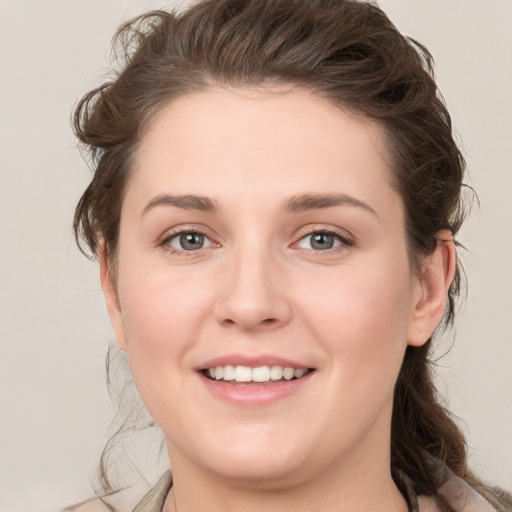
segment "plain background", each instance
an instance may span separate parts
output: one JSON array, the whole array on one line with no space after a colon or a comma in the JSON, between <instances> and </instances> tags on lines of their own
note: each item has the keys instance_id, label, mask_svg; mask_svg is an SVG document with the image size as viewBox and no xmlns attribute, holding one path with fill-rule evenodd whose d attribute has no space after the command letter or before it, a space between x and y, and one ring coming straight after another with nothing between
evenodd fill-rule
<instances>
[{"instance_id":1,"label":"plain background","mask_svg":"<svg viewBox=\"0 0 512 512\"><path fill-rule=\"evenodd\" d=\"M78 154L69 121L73 103L98 82L107 67L109 39L120 22L145 10L172 5L164 0L0 0L0 336L0 512L49 512L92 495L89 480L97 463L113 411L104 384L104 355L112 337L100 291L97 266L81 256L74 245L71 230L72 211L89 178L89 170ZM382 0L381 5L401 30L427 45L436 58L438 79L463 144L473 184L481 199L481 209L474 211L460 237L469 250L463 255L469 279L469 297L459 317L455 345L449 354L439 361L440 390L448 396L450 407L463 421L474 469L490 481L512 490L512 374L511 367L512 353L512 141L512 0ZM439 354L451 346L451 337L440 344Z\"/></svg>"}]
</instances>

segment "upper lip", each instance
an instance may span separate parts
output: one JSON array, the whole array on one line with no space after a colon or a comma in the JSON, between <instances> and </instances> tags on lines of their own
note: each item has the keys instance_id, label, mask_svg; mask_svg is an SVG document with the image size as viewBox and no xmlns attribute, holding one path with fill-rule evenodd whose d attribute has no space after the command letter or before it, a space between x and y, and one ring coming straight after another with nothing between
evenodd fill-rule
<instances>
[{"instance_id":1,"label":"upper lip","mask_svg":"<svg viewBox=\"0 0 512 512\"><path fill-rule=\"evenodd\" d=\"M229 354L231 355L226 355L215 357L206 361L195 369L199 371L220 366L225 366L229 365L236 366L258 367L265 366L275 366L290 367L296 369L311 369L310 365L304 364L287 358L274 355L267 355L263 354L259 355L235 354Z\"/></svg>"}]
</instances>

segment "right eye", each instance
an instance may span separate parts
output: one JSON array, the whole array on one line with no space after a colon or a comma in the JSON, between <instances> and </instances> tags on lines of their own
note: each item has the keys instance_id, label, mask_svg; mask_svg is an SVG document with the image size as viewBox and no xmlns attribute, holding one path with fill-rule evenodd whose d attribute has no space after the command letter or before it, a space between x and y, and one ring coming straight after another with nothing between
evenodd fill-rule
<instances>
[{"instance_id":1,"label":"right eye","mask_svg":"<svg viewBox=\"0 0 512 512\"><path fill-rule=\"evenodd\" d=\"M195 251L214 245L211 241L205 234L194 231L188 231L177 233L167 238L164 242L165 245L176 251L184 251L188 252Z\"/></svg>"}]
</instances>

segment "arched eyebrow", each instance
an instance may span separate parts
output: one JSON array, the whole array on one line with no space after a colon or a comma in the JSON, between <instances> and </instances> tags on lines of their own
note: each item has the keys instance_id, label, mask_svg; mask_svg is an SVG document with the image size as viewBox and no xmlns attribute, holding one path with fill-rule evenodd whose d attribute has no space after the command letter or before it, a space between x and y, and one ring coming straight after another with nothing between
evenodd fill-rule
<instances>
[{"instance_id":1,"label":"arched eyebrow","mask_svg":"<svg viewBox=\"0 0 512 512\"><path fill-rule=\"evenodd\" d=\"M188 210L196 210L205 212L214 213L219 210L219 205L216 201L206 196L195 195L191 194L181 195L173 195L163 194L155 197L147 204L142 213L142 217L150 210L158 206L172 206Z\"/></svg>"},{"instance_id":2,"label":"arched eyebrow","mask_svg":"<svg viewBox=\"0 0 512 512\"><path fill-rule=\"evenodd\" d=\"M361 208L369 212L378 218L378 216L374 209L364 202L352 196L342 193L337 194L302 194L291 197L283 203L283 211L287 213L298 213L306 211L328 208L339 206L348 206Z\"/></svg>"},{"instance_id":3,"label":"arched eyebrow","mask_svg":"<svg viewBox=\"0 0 512 512\"><path fill-rule=\"evenodd\" d=\"M377 212L366 203L352 196L341 193L339 194L302 194L293 196L284 201L282 207L282 211L286 213L296 213L340 206L348 206L361 208L371 213L378 218ZM188 210L193 210L211 213L215 213L219 211L220 207L217 201L209 197L194 194L176 195L163 194L155 197L147 204L142 213L143 216L150 210L158 206L172 206Z\"/></svg>"}]
</instances>

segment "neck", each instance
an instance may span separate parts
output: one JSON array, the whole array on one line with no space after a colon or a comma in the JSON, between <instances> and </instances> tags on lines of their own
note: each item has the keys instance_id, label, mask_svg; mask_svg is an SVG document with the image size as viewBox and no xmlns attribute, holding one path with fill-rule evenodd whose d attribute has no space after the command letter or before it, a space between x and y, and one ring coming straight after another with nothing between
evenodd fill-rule
<instances>
[{"instance_id":1,"label":"neck","mask_svg":"<svg viewBox=\"0 0 512 512\"><path fill-rule=\"evenodd\" d=\"M325 470L323 474L318 474L313 478L279 484L274 481L270 484L263 482L259 484L222 479L203 472L194 467L187 467L187 463L174 453L173 472L175 476L173 488L167 499L164 512L191 512L199 510L207 510L211 512L276 512L308 512L320 510L324 512L366 512L378 510L382 512L407 512L407 504L392 479L389 464L389 456L383 456L373 453L371 457L358 458L355 462L351 457L347 457L346 463Z\"/></svg>"}]
</instances>

